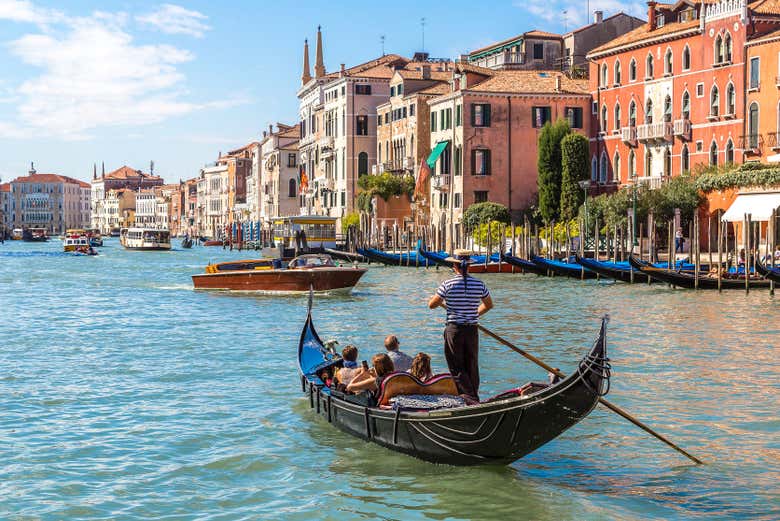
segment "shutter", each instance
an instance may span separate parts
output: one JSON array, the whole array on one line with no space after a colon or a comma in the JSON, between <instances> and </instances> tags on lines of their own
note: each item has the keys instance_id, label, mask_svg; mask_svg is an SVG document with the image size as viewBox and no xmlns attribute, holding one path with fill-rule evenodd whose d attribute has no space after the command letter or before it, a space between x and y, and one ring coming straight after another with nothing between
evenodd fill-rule
<instances>
[{"instance_id":1,"label":"shutter","mask_svg":"<svg viewBox=\"0 0 780 521\"><path fill-rule=\"evenodd\" d=\"M492 172L491 171L491 151L489 150L483 150L484 170L484 174L489 176Z\"/></svg>"},{"instance_id":2,"label":"shutter","mask_svg":"<svg viewBox=\"0 0 780 521\"><path fill-rule=\"evenodd\" d=\"M476 150L472 148L471 153L471 172L472 176L477 174L476 169Z\"/></svg>"},{"instance_id":3,"label":"shutter","mask_svg":"<svg viewBox=\"0 0 780 521\"><path fill-rule=\"evenodd\" d=\"M489 104L485 104L483 105L483 109L484 119L483 117L485 127L490 127L491 123L491 105Z\"/></svg>"},{"instance_id":4,"label":"shutter","mask_svg":"<svg viewBox=\"0 0 780 521\"><path fill-rule=\"evenodd\" d=\"M476 126L475 108L475 104L471 104L470 107L471 107L470 114L470 119L471 125L472 127Z\"/></svg>"}]
</instances>

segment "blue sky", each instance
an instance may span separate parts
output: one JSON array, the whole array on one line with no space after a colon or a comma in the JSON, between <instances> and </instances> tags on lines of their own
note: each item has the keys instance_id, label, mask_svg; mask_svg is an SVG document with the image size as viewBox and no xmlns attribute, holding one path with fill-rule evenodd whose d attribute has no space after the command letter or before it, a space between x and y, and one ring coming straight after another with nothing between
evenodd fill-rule
<instances>
[{"instance_id":1,"label":"blue sky","mask_svg":"<svg viewBox=\"0 0 780 521\"><path fill-rule=\"evenodd\" d=\"M494 0L484 3L461 0L438 2L397 0L393 2L250 1L184 2L71 1L0 0L0 179L7 181L26 172L32 160L37 170L89 179L93 163L105 162L107 172L125 164L146 170L153 159L156 172L170 182L195 176L202 165L215 159L219 153L255 140L271 122L294 123L297 111L296 91L300 82L303 39L309 37L313 66L316 26L323 25L325 65L329 71L369 60L381 54L380 35L385 35L385 52L410 56L422 47L420 19L426 17L425 48L432 56L453 58L468 51L534 28L563 32L565 8L569 29L587 22L587 0ZM621 10L642 16L645 8L642 1L590 0L590 9L604 9L607 16Z\"/></svg>"}]
</instances>

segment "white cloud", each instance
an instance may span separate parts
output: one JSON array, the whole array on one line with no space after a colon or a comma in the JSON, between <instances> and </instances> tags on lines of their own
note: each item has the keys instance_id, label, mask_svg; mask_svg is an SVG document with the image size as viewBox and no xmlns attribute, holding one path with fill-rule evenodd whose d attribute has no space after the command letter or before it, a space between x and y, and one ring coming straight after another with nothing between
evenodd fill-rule
<instances>
[{"instance_id":1,"label":"white cloud","mask_svg":"<svg viewBox=\"0 0 780 521\"><path fill-rule=\"evenodd\" d=\"M646 18L646 4L640 1L612 0L590 0L589 4L590 12L587 12L587 4L581 0L524 0L520 2L516 2L515 6L526 10L536 17L549 22L553 22L563 27L564 23L564 10L567 25L569 30L592 22L593 12L597 10L603 11L605 18L621 12L642 18ZM544 26L538 28L544 30Z\"/></svg>"},{"instance_id":2,"label":"white cloud","mask_svg":"<svg viewBox=\"0 0 780 521\"><path fill-rule=\"evenodd\" d=\"M61 12L51 9L37 7L28 0L0 0L0 20L8 20L16 22L32 23L44 26L50 23L61 21L65 18Z\"/></svg>"},{"instance_id":3,"label":"white cloud","mask_svg":"<svg viewBox=\"0 0 780 521\"><path fill-rule=\"evenodd\" d=\"M24 63L42 69L41 74L16 86L12 94L5 93L17 100L17 122L0 124L0 136L19 138L29 135L58 137L66 139L87 139L95 129L117 126L136 126L156 123L201 109L218 108L239 101L223 100L196 102L187 100L184 95L185 77L176 67L194 59L192 52L169 45L137 45L127 28L128 16L124 13L97 12L87 17L61 18L54 30L45 30L25 35L7 44L11 53Z\"/></svg>"},{"instance_id":4,"label":"white cloud","mask_svg":"<svg viewBox=\"0 0 780 521\"><path fill-rule=\"evenodd\" d=\"M203 22L208 18L198 11L190 10L180 6L171 4L164 4L155 11L146 15L136 16L136 20L142 24L151 26L158 30L167 34L180 34L189 35L200 39L211 28Z\"/></svg>"}]
</instances>

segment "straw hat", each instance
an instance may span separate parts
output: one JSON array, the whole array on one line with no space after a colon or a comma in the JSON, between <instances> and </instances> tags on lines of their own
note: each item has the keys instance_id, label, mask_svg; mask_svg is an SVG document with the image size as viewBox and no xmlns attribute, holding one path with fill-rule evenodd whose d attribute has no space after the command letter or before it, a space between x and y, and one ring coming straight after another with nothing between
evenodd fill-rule
<instances>
[{"instance_id":1,"label":"straw hat","mask_svg":"<svg viewBox=\"0 0 780 521\"><path fill-rule=\"evenodd\" d=\"M473 264L474 262L470 257L474 254L470 250L464 249L455 249L452 256L446 258L445 261L451 263L459 264L465 260L469 264Z\"/></svg>"}]
</instances>

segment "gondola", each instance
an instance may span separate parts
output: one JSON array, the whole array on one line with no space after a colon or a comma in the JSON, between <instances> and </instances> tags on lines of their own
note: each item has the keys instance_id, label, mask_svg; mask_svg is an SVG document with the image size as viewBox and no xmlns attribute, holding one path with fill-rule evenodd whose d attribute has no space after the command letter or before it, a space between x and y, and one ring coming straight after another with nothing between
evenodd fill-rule
<instances>
[{"instance_id":1,"label":"gondola","mask_svg":"<svg viewBox=\"0 0 780 521\"><path fill-rule=\"evenodd\" d=\"M599 397L608 391L610 370L606 352L606 318L602 320L600 332L591 349L569 376L552 385L539 385L527 394L522 394L523 387L504 393L476 405L434 409L376 406L363 395L348 395L326 386L322 378L323 372L341 366L342 360L324 345L312 324L311 306L300 337L298 358L302 389L311 408L342 431L401 453L405 453L429 462L454 465L508 464L530 453L552 440L587 416L597 404ZM422 385L407 373L395 373L385 378L379 402L384 402L394 379L408 381L415 380L415 385ZM450 375L440 375L432 380L447 383Z\"/></svg>"},{"instance_id":2,"label":"gondola","mask_svg":"<svg viewBox=\"0 0 780 521\"><path fill-rule=\"evenodd\" d=\"M502 262L512 265L520 269L523 273L533 273L539 275L547 275L547 270L528 260L510 254L502 253L501 258Z\"/></svg>"},{"instance_id":3,"label":"gondola","mask_svg":"<svg viewBox=\"0 0 780 521\"><path fill-rule=\"evenodd\" d=\"M566 276L577 279L593 279L597 277L597 273L590 270L581 265L574 262L564 262L545 258L537 256L532 256L531 261L540 268L556 275Z\"/></svg>"},{"instance_id":4,"label":"gondola","mask_svg":"<svg viewBox=\"0 0 780 521\"><path fill-rule=\"evenodd\" d=\"M631 254L628 259L632 266L656 280L662 282L667 283L680 288L692 289L696 288L696 278L694 273L688 272L671 270L667 268L658 268L645 261L638 259ZM745 289L745 280L744 276L726 276L721 278L721 289ZM702 273L698 279L698 289L718 289L718 281L717 277ZM769 287L769 281L761 278L751 277L748 287L759 289Z\"/></svg>"},{"instance_id":5,"label":"gondola","mask_svg":"<svg viewBox=\"0 0 780 521\"><path fill-rule=\"evenodd\" d=\"M589 270L594 272L604 277L631 283L632 281L632 274L631 276L632 266L621 263L606 262L588 258L583 258L578 255L575 255L577 262ZM633 272L633 283L647 283L654 280L634 267Z\"/></svg>"},{"instance_id":6,"label":"gondola","mask_svg":"<svg viewBox=\"0 0 780 521\"><path fill-rule=\"evenodd\" d=\"M495 253L490 256L489 262L485 263L485 255L472 255L470 259L474 262L469 265L468 272L472 274L516 273L521 272L512 265L501 261L499 253ZM451 255L445 252L431 252L419 247L418 253L434 265L450 268L452 264L446 260Z\"/></svg>"},{"instance_id":7,"label":"gondola","mask_svg":"<svg viewBox=\"0 0 780 521\"><path fill-rule=\"evenodd\" d=\"M371 262L375 262L390 266L414 267L419 266L424 267L434 265L423 257L417 255L417 252L413 251L406 253L393 253L385 252L381 250L373 248L357 248L357 252L367 258Z\"/></svg>"},{"instance_id":8,"label":"gondola","mask_svg":"<svg viewBox=\"0 0 780 521\"><path fill-rule=\"evenodd\" d=\"M762 263L760 259L756 259L755 264L756 271L765 278L771 281L780 282L780 268L776 267L772 268L767 266Z\"/></svg>"},{"instance_id":9,"label":"gondola","mask_svg":"<svg viewBox=\"0 0 780 521\"><path fill-rule=\"evenodd\" d=\"M182 240L181 243L181 247L186 249L190 249L193 245L193 240L189 236L185 236Z\"/></svg>"},{"instance_id":10,"label":"gondola","mask_svg":"<svg viewBox=\"0 0 780 521\"><path fill-rule=\"evenodd\" d=\"M364 256L358 253L353 253L335 249L329 248L323 248L323 252L328 254L333 258L349 262L354 262L365 263L369 260Z\"/></svg>"}]
</instances>

